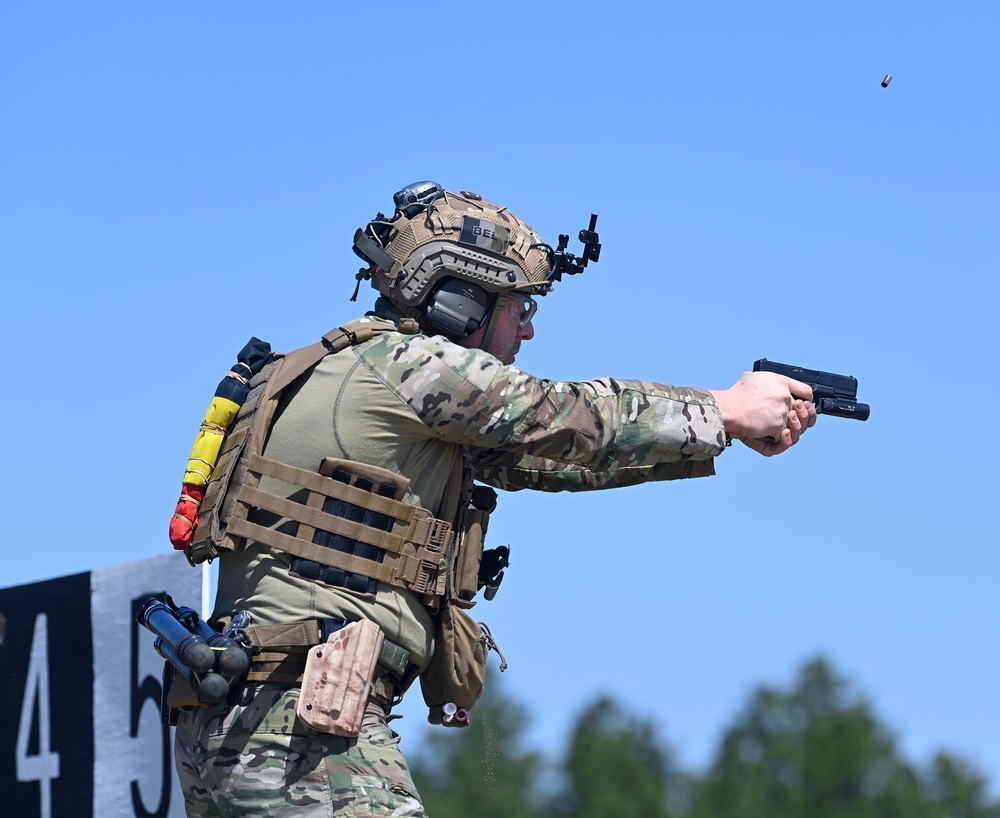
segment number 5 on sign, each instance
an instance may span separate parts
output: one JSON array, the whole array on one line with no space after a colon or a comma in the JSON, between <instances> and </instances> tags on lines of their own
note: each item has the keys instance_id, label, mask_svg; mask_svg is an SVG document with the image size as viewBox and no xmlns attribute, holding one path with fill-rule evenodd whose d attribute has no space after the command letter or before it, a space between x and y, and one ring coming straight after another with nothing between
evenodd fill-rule
<instances>
[{"instance_id":1,"label":"number 5 on sign","mask_svg":"<svg viewBox=\"0 0 1000 818\"><path fill-rule=\"evenodd\" d=\"M135 623L135 615L143 599L167 591L178 598L198 601L201 595L201 571L191 569L182 555L174 553L160 558L93 571L92 576L92 621L103 625L93 628L94 652L94 720L95 726L94 815L133 818L177 818L184 815L183 797L173 771L172 730L161 725L159 707L163 661L153 649L151 635Z\"/></svg>"}]
</instances>

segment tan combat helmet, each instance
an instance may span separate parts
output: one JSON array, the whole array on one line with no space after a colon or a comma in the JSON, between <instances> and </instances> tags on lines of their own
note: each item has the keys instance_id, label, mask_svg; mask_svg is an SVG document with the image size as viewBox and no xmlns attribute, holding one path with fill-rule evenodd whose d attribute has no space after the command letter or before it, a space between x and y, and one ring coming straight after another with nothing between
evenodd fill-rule
<instances>
[{"instance_id":1,"label":"tan combat helmet","mask_svg":"<svg viewBox=\"0 0 1000 818\"><path fill-rule=\"evenodd\" d=\"M598 261L600 245L595 231L596 216L592 216L590 229L579 234L586 247L581 260L564 252L568 237L561 236L557 251L546 245L532 228L508 210L475 193L447 191L434 181L414 183L394 194L395 212L390 219L380 213L366 227L355 232L354 251L370 265L357 273L358 283L365 278L402 313L417 320L428 330L440 332L456 340L475 332L491 314L497 317L507 296L517 291L528 296L546 294L563 273L580 273L589 261ZM493 329L492 322L482 346L487 346Z\"/></svg>"}]
</instances>

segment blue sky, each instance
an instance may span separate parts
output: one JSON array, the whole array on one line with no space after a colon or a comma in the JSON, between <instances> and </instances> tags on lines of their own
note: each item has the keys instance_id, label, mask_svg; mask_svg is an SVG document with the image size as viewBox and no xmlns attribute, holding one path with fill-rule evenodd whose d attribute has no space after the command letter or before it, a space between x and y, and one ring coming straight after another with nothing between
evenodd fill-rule
<instances>
[{"instance_id":1,"label":"blue sky","mask_svg":"<svg viewBox=\"0 0 1000 818\"><path fill-rule=\"evenodd\" d=\"M862 688L915 761L941 748L958 752L1000 781L995 719L1000 666L994 466L999 445L987 421L998 400L993 357L997 349L998 106L1000 6L989 3L505 3L497 6L357 3L95 3L8 3L0 6L0 265L5 285L0 340L8 351L3 486L8 504L0 585L14 585L160 555L190 444L215 385L251 334L289 351L358 314L374 294L349 304L357 266L350 237L406 183L428 178L505 203L551 242L600 213L601 261L545 298L518 364L535 374L564 380L611 376L715 388L728 386L759 357L855 375L873 416L866 424L824 417L796 449L772 461L736 447L720 457L715 478L575 496L504 495L490 540L513 545L512 566L497 600L479 608L512 665L500 682L533 713L532 741L555 748L576 712L603 691L651 716L686 766L703 766L723 728L756 683L787 684L803 659L826 655ZM403 725L404 749L419 741L419 694L413 693Z\"/></svg>"}]
</instances>

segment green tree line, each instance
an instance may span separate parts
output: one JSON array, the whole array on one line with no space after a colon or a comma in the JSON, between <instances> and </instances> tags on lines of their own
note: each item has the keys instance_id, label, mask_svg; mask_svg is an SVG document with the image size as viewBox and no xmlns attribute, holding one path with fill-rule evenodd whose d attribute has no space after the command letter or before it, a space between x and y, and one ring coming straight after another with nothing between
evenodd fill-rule
<instances>
[{"instance_id":1,"label":"green tree line","mask_svg":"<svg viewBox=\"0 0 1000 818\"><path fill-rule=\"evenodd\" d=\"M467 729L433 732L412 759L414 776L430 818L748 818L1000 818L1000 802L990 799L988 781L963 759L943 752L924 765L915 765L902 757L893 734L880 722L863 695L822 659L804 664L788 689L762 687L754 691L722 736L709 769L700 774L682 771L654 726L605 696L591 703L576 720L561 758L550 759L524 745L528 714L520 704L504 696L494 678Z\"/></svg>"}]
</instances>

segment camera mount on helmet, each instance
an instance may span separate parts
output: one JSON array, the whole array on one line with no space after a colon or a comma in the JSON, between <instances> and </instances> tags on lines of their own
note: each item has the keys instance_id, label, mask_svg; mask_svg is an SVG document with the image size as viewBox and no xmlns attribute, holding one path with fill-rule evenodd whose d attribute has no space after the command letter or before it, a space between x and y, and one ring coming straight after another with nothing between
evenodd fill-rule
<instances>
[{"instance_id":1,"label":"camera mount on helmet","mask_svg":"<svg viewBox=\"0 0 1000 818\"><path fill-rule=\"evenodd\" d=\"M395 217L402 215L411 218L423 210L444 193L444 189L438 183L431 181L423 181L408 186L394 194L393 199L396 209Z\"/></svg>"}]
</instances>

